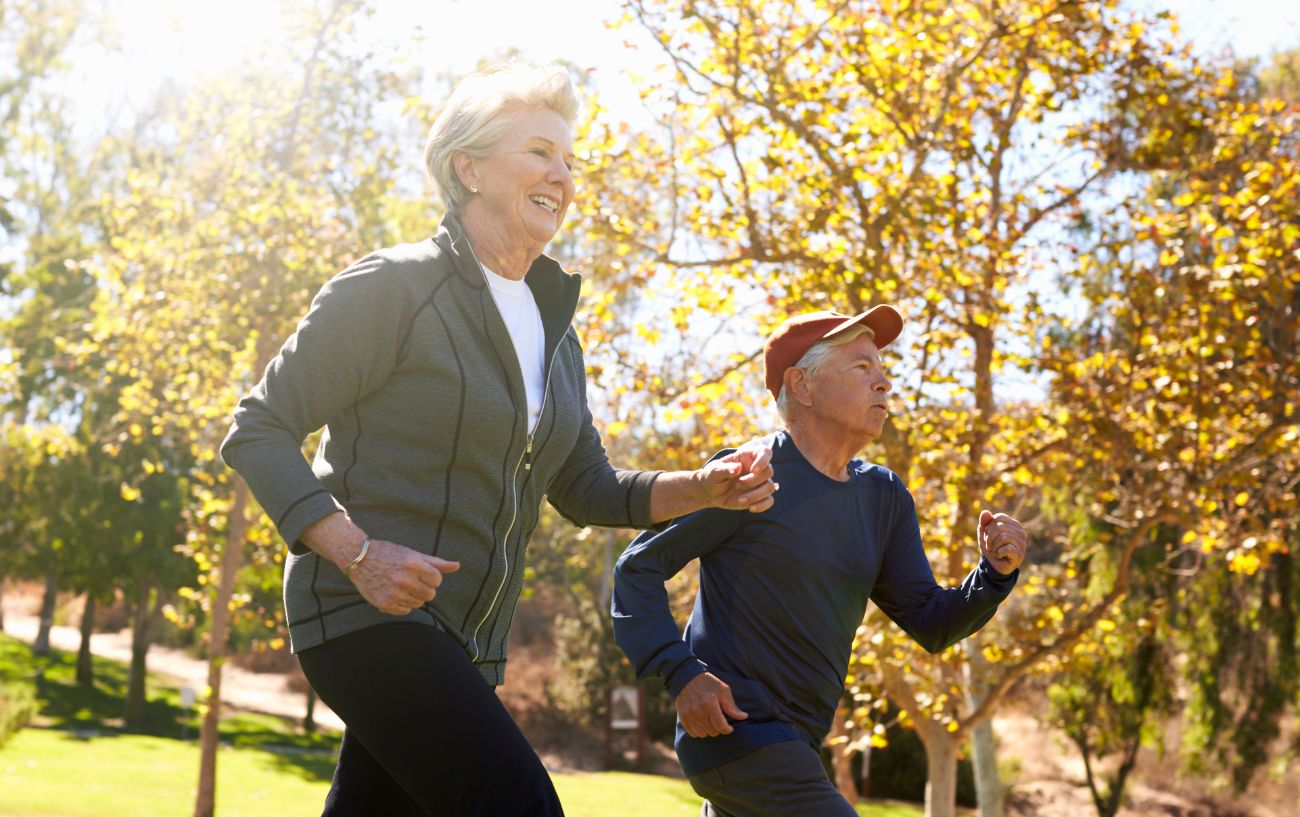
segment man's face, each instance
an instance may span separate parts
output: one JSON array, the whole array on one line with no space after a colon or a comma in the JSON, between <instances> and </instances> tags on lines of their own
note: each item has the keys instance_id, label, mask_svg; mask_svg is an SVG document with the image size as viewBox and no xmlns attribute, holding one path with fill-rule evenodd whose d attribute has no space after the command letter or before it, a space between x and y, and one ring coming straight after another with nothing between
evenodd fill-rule
<instances>
[{"instance_id":1,"label":"man's face","mask_svg":"<svg viewBox=\"0 0 1300 817\"><path fill-rule=\"evenodd\" d=\"M875 343L869 336L863 335L837 348L811 379L812 404L811 411L819 425L841 430L846 435L878 439L888 418L887 395L893 387L883 369Z\"/></svg>"}]
</instances>

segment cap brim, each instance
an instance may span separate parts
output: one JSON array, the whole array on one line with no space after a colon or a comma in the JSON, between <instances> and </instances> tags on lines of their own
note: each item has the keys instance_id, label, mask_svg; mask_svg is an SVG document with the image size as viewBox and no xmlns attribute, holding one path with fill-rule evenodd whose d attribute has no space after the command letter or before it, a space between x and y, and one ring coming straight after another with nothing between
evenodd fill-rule
<instances>
[{"instance_id":1,"label":"cap brim","mask_svg":"<svg viewBox=\"0 0 1300 817\"><path fill-rule=\"evenodd\" d=\"M886 347L896 339L901 332L903 324L902 316L890 305L877 305L868 311L837 326L821 337L828 338L857 325L865 325L873 331L875 344L878 349Z\"/></svg>"}]
</instances>

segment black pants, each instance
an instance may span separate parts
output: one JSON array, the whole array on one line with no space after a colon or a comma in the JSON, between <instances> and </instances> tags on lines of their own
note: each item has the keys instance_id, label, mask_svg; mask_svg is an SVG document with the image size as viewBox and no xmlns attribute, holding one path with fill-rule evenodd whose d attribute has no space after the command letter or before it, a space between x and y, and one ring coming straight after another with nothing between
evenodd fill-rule
<instances>
[{"instance_id":1,"label":"black pants","mask_svg":"<svg viewBox=\"0 0 1300 817\"><path fill-rule=\"evenodd\" d=\"M433 627L412 622L394 622L369 628L328 641L298 655L303 671L320 697L347 724L338 763L322 817L562 817L563 811L547 772L508 713L461 648L449 635Z\"/></svg>"}]
</instances>

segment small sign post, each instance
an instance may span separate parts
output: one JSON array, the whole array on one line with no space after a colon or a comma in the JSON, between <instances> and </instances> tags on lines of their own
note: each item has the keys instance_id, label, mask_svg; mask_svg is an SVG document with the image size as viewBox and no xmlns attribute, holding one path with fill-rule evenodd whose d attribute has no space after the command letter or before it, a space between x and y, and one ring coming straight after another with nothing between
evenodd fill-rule
<instances>
[{"instance_id":1,"label":"small sign post","mask_svg":"<svg viewBox=\"0 0 1300 817\"><path fill-rule=\"evenodd\" d=\"M611 689L609 701L610 716L606 731L606 768L610 770L613 766L614 746L614 732L634 731L635 735L636 755L635 766L638 771L642 771L644 764L645 720L643 715L645 707L644 686L621 686Z\"/></svg>"},{"instance_id":2,"label":"small sign post","mask_svg":"<svg viewBox=\"0 0 1300 817\"><path fill-rule=\"evenodd\" d=\"M179 691L181 704L184 711L182 733L182 740L188 740L188 726L190 715L196 701L196 692L194 688L189 686L182 686Z\"/></svg>"}]
</instances>

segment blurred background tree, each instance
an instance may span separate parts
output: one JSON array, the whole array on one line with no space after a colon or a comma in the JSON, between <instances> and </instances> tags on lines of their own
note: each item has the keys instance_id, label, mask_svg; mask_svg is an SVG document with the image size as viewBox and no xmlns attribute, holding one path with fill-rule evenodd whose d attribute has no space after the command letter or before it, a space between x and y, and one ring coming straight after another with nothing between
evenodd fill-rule
<instances>
[{"instance_id":1,"label":"blurred background tree","mask_svg":"<svg viewBox=\"0 0 1300 817\"><path fill-rule=\"evenodd\" d=\"M872 0L783 4L744 0L627 0L622 25L659 48L669 77L639 79L647 118L636 124L602 106L590 76L576 77L591 97L579 130L578 197L553 252L587 279L577 326L588 352L594 409L614 461L638 467L685 468L776 425L757 372L763 333L793 311L898 304L909 328L889 353L898 401L886 436L864 455L898 471L916 496L931 560L941 581L955 582L975 563L974 519L982 506L1019 514L1036 540L1019 588L989 628L943 656L925 656L873 609L860 630L833 754L842 781L856 751L888 743L889 729L913 728L926 749L929 814L953 814L959 757L970 754L981 816L1005 813L992 715L1036 685L1054 688L1054 719L1087 757L1121 764L1169 717L1179 718L1187 768L1238 789L1295 761L1296 623L1300 269L1294 49L1254 63L1194 54L1173 15L1117 0ZM329 276L375 247L429 236L439 215L420 184L419 143L449 76L423 76L408 57L423 41L393 47L372 36L377 5L351 0L286 2L283 36L227 73L170 80L99 117L87 114L69 81L75 60L115 48L111 8L63 1L0 5L0 168L0 576L43 582L51 621L57 592L84 594L83 635L117 590L131 610L139 677L162 616L202 646L212 665L197 815L211 814L221 670L230 649L284 646L277 590L284 546L216 453L231 411ZM560 610L554 631L561 668L549 701L575 723L602 723L610 686L633 677L608 632L609 569L629 534L574 529L550 515L533 539L529 583ZM1132 775L1097 771L1095 806L1112 810ZM688 611L696 583L690 570L671 585L675 613ZM651 709L666 737L672 702L656 693Z\"/></svg>"}]
</instances>

